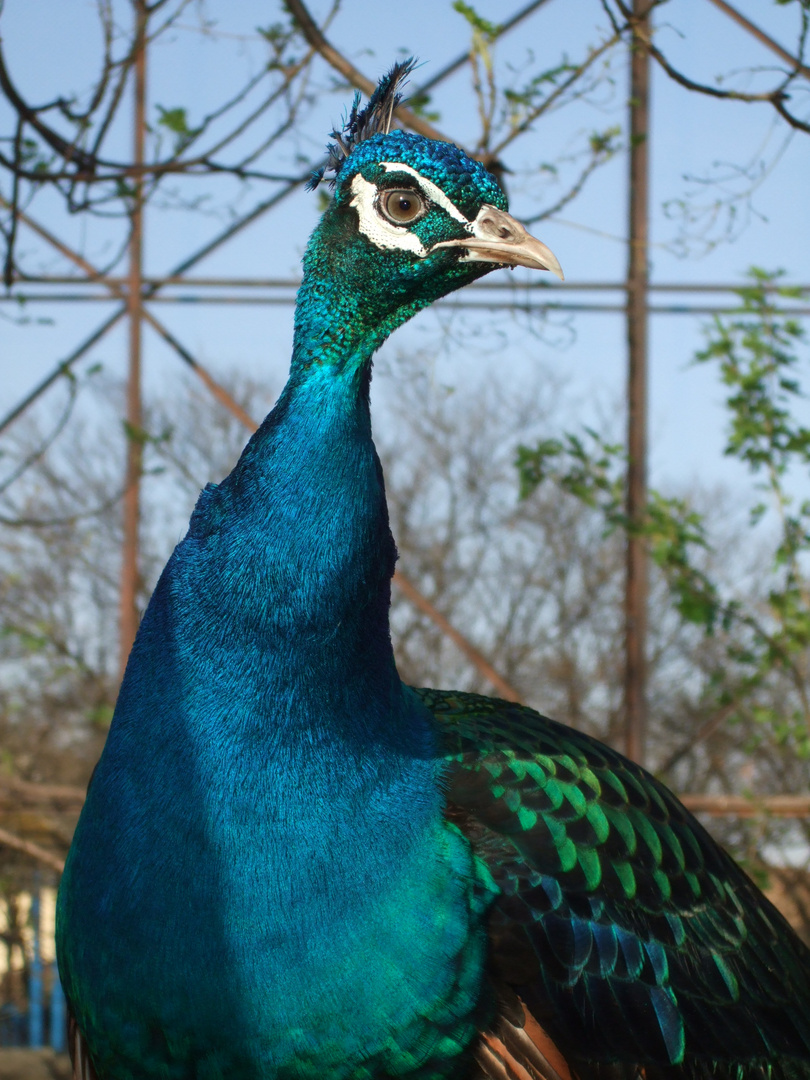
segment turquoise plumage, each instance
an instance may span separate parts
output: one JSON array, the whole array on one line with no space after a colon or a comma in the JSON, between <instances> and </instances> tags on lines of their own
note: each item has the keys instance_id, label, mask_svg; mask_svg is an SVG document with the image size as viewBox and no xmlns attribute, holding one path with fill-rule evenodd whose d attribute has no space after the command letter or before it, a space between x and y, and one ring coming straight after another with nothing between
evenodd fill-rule
<instances>
[{"instance_id":1,"label":"turquoise plumage","mask_svg":"<svg viewBox=\"0 0 810 1080\"><path fill-rule=\"evenodd\" d=\"M58 962L70 1009L75 1074L81 1080L380 1080L384 1078L526 1080L799 1080L810 1077L810 957L786 923L666 789L609 748L518 706L469 695L408 688L397 677L387 619L396 550L389 529L382 474L371 436L368 394L372 353L389 334L419 309L501 264L560 270L554 256L508 215L505 197L492 177L458 148L387 128L409 65L398 65L364 108L356 104L329 157L336 195L306 249L289 383L229 477L203 490L189 526L160 578L133 647L105 750L92 780L59 891Z\"/></svg>"}]
</instances>

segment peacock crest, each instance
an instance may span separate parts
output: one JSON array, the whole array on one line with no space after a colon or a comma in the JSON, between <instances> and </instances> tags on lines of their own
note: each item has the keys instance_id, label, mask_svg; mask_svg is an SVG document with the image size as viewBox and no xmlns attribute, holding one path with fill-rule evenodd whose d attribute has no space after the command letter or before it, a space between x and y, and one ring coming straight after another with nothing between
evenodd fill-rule
<instances>
[{"instance_id":1,"label":"peacock crest","mask_svg":"<svg viewBox=\"0 0 810 1080\"><path fill-rule=\"evenodd\" d=\"M352 107L341 131L333 129L331 133L332 142L328 144L326 161L318 169L314 170L306 186L307 190L314 190L323 179L334 189L339 172L345 160L360 143L379 133L386 134L390 131L393 114L402 101L402 88L409 75L417 65L416 59L412 57L404 61L395 63L387 74L383 76L364 108L360 109L361 94L355 91Z\"/></svg>"}]
</instances>

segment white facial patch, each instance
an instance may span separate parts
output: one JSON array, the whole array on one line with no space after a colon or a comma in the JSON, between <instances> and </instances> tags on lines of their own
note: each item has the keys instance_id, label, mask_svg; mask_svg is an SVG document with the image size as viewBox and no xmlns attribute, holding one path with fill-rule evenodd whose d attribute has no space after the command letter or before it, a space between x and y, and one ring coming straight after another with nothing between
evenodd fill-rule
<instances>
[{"instance_id":1,"label":"white facial patch","mask_svg":"<svg viewBox=\"0 0 810 1080\"><path fill-rule=\"evenodd\" d=\"M353 178L351 188L353 195L350 205L358 209L359 229L377 248L410 251L422 259L427 255L427 250L416 235L403 226L396 226L385 219L376 209L377 189L375 185L367 181L359 173Z\"/></svg>"},{"instance_id":2,"label":"white facial patch","mask_svg":"<svg viewBox=\"0 0 810 1080\"><path fill-rule=\"evenodd\" d=\"M428 251L407 225L395 225L382 216L377 209L378 188L358 173L352 180L351 188L353 195L350 205L358 210L359 230L378 248L411 251L420 258L426 257ZM440 207L451 217L463 225L468 232L473 233L473 224L459 210L439 187L406 164L397 162L381 162L381 167L388 171L405 173L414 178L420 191L426 200Z\"/></svg>"}]
</instances>

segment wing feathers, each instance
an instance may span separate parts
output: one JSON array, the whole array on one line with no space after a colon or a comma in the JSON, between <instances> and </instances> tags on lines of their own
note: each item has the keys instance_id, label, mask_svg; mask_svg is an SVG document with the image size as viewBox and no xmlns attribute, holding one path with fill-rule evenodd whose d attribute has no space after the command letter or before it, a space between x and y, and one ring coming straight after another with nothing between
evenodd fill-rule
<instances>
[{"instance_id":1,"label":"wing feathers","mask_svg":"<svg viewBox=\"0 0 810 1080\"><path fill-rule=\"evenodd\" d=\"M476 1052L476 1058L484 1076L489 1080L575 1080L560 1052L544 1030L518 999L522 1016L516 1015L517 1010L513 1009L502 1011L492 1031L483 1034Z\"/></svg>"}]
</instances>

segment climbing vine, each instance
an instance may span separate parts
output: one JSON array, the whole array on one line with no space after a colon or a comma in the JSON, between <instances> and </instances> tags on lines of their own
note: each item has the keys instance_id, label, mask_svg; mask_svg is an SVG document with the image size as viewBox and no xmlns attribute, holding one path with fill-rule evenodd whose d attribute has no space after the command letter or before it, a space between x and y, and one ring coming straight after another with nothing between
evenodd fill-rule
<instances>
[{"instance_id":1,"label":"climbing vine","mask_svg":"<svg viewBox=\"0 0 810 1080\"><path fill-rule=\"evenodd\" d=\"M607 531L643 536L651 558L668 583L672 603L681 618L723 644L709 685L714 707L727 723L744 718L755 721L748 744L751 749L768 736L810 758L810 500L796 494L795 488L805 486L810 458L810 428L800 419L804 398L799 374L807 337L799 321L781 312L777 301L795 299L798 291L778 285L780 274L751 269L749 284L739 290L740 312L732 318L717 317L705 328L706 346L695 356L695 364L715 364L725 390L728 421L725 454L743 464L753 481L753 499L748 515L751 528L765 534L769 555L762 568L763 587L753 602L732 595L702 567L701 553L712 549L705 517L685 499L650 490L644 515L639 522L629 522L624 509L625 450L591 430L518 448L517 459L521 496L526 499L543 483L551 483L600 512ZM783 678L790 688L788 709L782 696L775 705L767 691L773 678Z\"/></svg>"}]
</instances>

